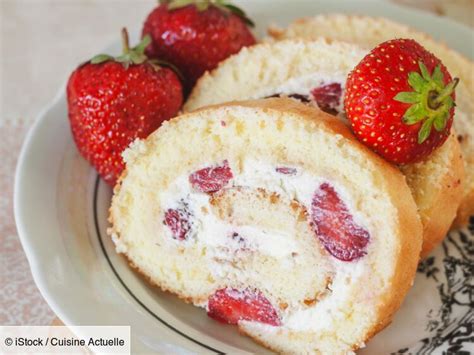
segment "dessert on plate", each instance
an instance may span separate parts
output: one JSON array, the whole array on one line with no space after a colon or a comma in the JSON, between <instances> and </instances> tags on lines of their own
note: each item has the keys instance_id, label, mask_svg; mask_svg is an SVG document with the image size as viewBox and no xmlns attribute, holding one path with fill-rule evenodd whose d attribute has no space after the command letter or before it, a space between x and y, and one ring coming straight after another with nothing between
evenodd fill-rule
<instances>
[{"instance_id":1,"label":"dessert on plate","mask_svg":"<svg viewBox=\"0 0 474 355\"><path fill-rule=\"evenodd\" d=\"M335 41L328 41L321 38L315 41L310 41L297 39L261 44L248 48L222 62L218 68L204 75L198 82L184 106L184 111L190 111L207 105L239 100L256 99L274 96L287 96L317 107L338 116L346 122L343 101L345 94L347 77L350 73L368 52L357 45ZM418 207L424 230L423 256L427 255L446 235L455 217L463 194L464 170L459 144L453 132L446 142L424 161L403 165L401 169L405 175Z\"/></svg>"},{"instance_id":2,"label":"dessert on plate","mask_svg":"<svg viewBox=\"0 0 474 355\"><path fill-rule=\"evenodd\" d=\"M389 323L412 285L419 260L443 239L455 219L460 223L471 210L472 174L472 63L420 33L386 20L335 15L299 20L285 30L272 28L271 38L258 45L250 29L253 24L243 11L225 0L162 0L145 21L140 44L130 49L127 33L123 30L123 54L115 57L102 53L76 68L67 85L69 119L77 148L109 185L115 186L109 216L109 233L119 253L154 285L206 310L209 317L235 326L261 344L280 353L349 353L363 347L366 342ZM468 181L464 188L465 167Z\"/></svg>"},{"instance_id":3,"label":"dessert on plate","mask_svg":"<svg viewBox=\"0 0 474 355\"><path fill-rule=\"evenodd\" d=\"M321 111L290 99L277 98L210 107L180 116L166 123L146 139L137 141L125 152L126 170L115 190L110 212L111 234L118 251L126 255L132 266L148 277L151 282L206 310L209 316L223 322L238 325L240 330L271 349L287 353L342 353L356 350L374 334L388 324L413 282L422 242L422 228L413 198L401 172L357 141L344 124Z\"/></svg>"}]
</instances>

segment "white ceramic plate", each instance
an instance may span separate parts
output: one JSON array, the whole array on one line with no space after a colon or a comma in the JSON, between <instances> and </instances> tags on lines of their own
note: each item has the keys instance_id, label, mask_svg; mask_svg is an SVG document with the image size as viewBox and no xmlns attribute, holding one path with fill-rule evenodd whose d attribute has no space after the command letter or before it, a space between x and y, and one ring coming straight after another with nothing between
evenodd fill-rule
<instances>
[{"instance_id":1,"label":"white ceramic plate","mask_svg":"<svg viewBox=\"0 0 474 355\"><path fill-rule=\"evenodd\" d=\"M27 255L36 284L51 307L67 325L131 325L133 353L263 353L268 352L236 332L234 327L221 325L208 318L204 311L183 303L176 298L150 286L129 268L125 260L116 254L111 240L106 235L107 215L111 194L110 189L77 153L70 134L63 88L50 106L42 113L29 134L20 157L15 188L15 215L22 243ZM453 233L433 255L420 266L415 285L390 327L375 337L362 354L456 352L472 350L473 319L473 244L474 226L471 219L470 230ZM298 17L328 12L346 12L385 16L412 25L448 42L452 47L473 58L473 31L449 21L380 1L356 1L326 0L313 1L261 0L239 2L258 24L257 31L261 36L269 23L284 25ZM118 43L109 50L118 51Z\"/></svg>"}]
</instances>

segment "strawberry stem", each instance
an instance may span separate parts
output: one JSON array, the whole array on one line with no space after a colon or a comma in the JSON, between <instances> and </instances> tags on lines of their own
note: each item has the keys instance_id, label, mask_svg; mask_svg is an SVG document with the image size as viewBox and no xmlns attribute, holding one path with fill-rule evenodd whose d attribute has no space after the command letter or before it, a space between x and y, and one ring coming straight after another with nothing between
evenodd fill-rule
<instances>
[{"instance_id":1,"label":"strawberry stem","mask_svg":"<svg viewBox=\"0 0 474 355\"><path fill-rule=\"evenodd\" d=\"M228 0L159 0L160 5L166 5L168 10L171 11L179 9L188 6L192 5L196 7L199 12L206 11L211 6L217 8L225 13L231 13L241 18L248 26L253 27L256 25L253 22L246 14L243 10L238 7L234 5Z\"/></svg>"},{"instance_id":2,"label":"strawberry stem","mask_svg":"<svg viewBox=\"0 0 474 355\"><path fill-rule=\"evenodd\" d=\"M434 99L433 98L432 104L436 104L435 105L437 109L447 97L452 95L459 82L459 78L455 78L452 82L447 85L439 94L438 93ZM430 107L431 105L429 101Z\"/></svg>"},{"instance_id":3,"label":"strawberry stem","mask_svg":"<svg viewBox=\"0 0 474 355\"><path fill-rule=\"evenodd\" d=\"M152 41L150 35L144 36L139 44L131 48L129 42L129 35L126 28L122 28L121 32L122 42L122 49L123 53L119 56L115 57L105 54L101 54L97 55L90 60L91 64L97 64L104 63L108 61L114 61L122 64L127 69L131 65L139 65L147 62L157 70L159 70L161 65L169 66L172 69L181 77L179 71L172 65L164 61L156 60L148 60L148 59L145 53L146 48L150 45Z\"/></svg>"},{"instance_id":4,"label":"strawberry stem","mask_svg":"<svg viewBox=\"0 0 474 355\"><path fill-rule=\"evenodd\" d=\"M127 54L130 52L129 37L127 29L124 27L121 32L122 36L122 46L123 54Z\"/></svg>"}]
</instances>

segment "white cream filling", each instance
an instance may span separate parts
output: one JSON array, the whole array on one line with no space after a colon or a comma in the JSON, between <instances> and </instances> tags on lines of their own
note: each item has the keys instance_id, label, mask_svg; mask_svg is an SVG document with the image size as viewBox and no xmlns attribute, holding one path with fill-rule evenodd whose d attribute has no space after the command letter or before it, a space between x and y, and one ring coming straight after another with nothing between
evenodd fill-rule
<instances>
[{"instance_id":1,"label":"white cream filling","mask_svg":"<svg viewBox=\"0 0 474 355\"><path fill-rule=\"evenodd\" d=\"M189 209L193 215L192 236L199 236L198 242L210 247L221 258L227 258L232 255L235 251L244 247L272 257L283 258L299 251L299 249L292 235L275 230L264 230L251 226L234 226L223 221L211 213L210 196L206 194L194 190L188 180L188 175L180 177L170 186L168 190L162 193L160 198L163 210L174 208L180 208L180 201L186 201ZM237 238L232 238L232 233L237 233L245 239L244 245L238 243ZM165 227L165 233L169 234L167 239L172 240L171 231ZM245 185L235 184L235 177L231 186L245 186L254 187L249 184Z\"/></svg>"},{"instance_id":2,"label":"white cream filling","mask_svg":"<svg viewBox=\"0 0 474 355\"><path fill-rule=\"evenodd\" d=\"M234 186L243 186L256 189L261 188L271 192L275 192L282 196L292 200L297 200L307 208L311 206L312 197L318 186L327 181L321 177L314 176L306 172L304 172L302 168L289 166L277 166L264 162L248 159L243 162L243 170L238 176L234 176L233 182ZM276 168L291 168L296 169L296 175L284 174L276 171Z\"/></svg>"},{"instance_id":3,"label":"white cream filling","mask_svg":"<svg viewBox=\"0 0 474 355\"><path fill-rule=\"evenodd\" d=\"M308 96L311 100L312 98L311 91L314 89L324 85L335 83L339 83L342 89L341 98L338 106L334 107L339 113L343 112L344 107L343 100L347 77L347 73L339 72L325 73L317 72L307 75L301 76L296 78L292 78L283 84L275 88L267 89L265 93L259 97L266 97L278 94L289 95L296 94Z\"/></svg>"},{"instance_id":4,"label":"white cream filling","mask_svg":"<svg viewBox=\"0 0 474 355\"><path fill-rule=\"evenodd\" d=\"M191 232L193 236L199 236L197 241L214 249L225 250L235 250L243 247L233 242L231 235L236 232L245 239L245 247L273 257L282 258L298 252L298 246L292 235L275 230L264 230L251 226L234 226L221 220L211 212L210 198L208 194L194 190L189 181L189 175L184 175L177 178L166 191L161 192L159 197L163 212L168 209L179 208L184 200L193 215ZM257 160L248 159L243 162L241 174L236 174L233 168L234 176L228 187L245 187L253 189L262 188L269 192L274 192L289 200L296 200L310 211L313 196L318 187L329 180L322 177L309 174L300 167L277 166ZM342 198L351 212L356 223L367 229L364 217L356 210L349 193L335 182L331 181L330 183ZM276 168L291 168L296 169L296 175L284 174L276 171ZM167 239L173 240L169 228L164 229L169 234ZM213 166L212 163L204 166Z\"/></svg>"},{"instance_id":5,"label":"white cream filling","mask_svg":"<svg viewBox=\"0 0 474 355\"><path fill-rule=\"evenodd\" d=\"M296 200L304 206L309 212L311 209L312 201L314 194L320 185L324 183L328 183L333 187L349 209L353 218L354 222L368 230L367 220L367 216L363 216L356 208L355 204L352 197L348 191L330 177L315 176L305 171L302 167L298 167L273 165L266 162L248 159L243 162L243 169L242 173L234 177L233 182L234 186L244 186L256 189L263 188L268 191L275 192L282 196L292 200ZM291 175L283 174L276 171L279 167L296 169L296 175Z\"/></svg>"},{"instance_id":6,"label":"white cream filling","mask_svg":"<svg viewBox=\"0 0 474 355\"><path fill-rule=\"evenodd\" d=\"M277 258L284 258L299 250L299 249L292 236L275 230L264 230L250 226L233 226L219 220L213 214L201 215L200 217L198 212L197 216L199 220L196 233L199 233L199 241L208 246L214 248L220 258L226 259L234 257L234 253L244 248ZM232 237L235 232L239 236ZM245 241L239 242L240 237Z\"/></svg>"},{"instance_id":7,"label":"white cream filling","mask_svg":"<svg viewBox=\"0 0 474 355\"><path fill-rule=\"evenodd\" d=\"M308 308L298 305L289 312L283 312L282 317L282 327L295 331L306 331L316 333L323 331L338 331L334 328L336 320L342 320L347 317L345 306L352 302L353 295L350 291L355 285L359 284L364 272L366 265L363 261L357 261L359 262L346 264L340 263L335 264L336 274L331 285L329 286L332 291L320 300L313 306ZM255 322L242 321L247 328L269 333L275 332L278 328L267 324Z\"/></svg>"},{"instance_id":8,"label":"white cream filling","mask_svg":"<svg viewBox=\"0 0 474 355\"><path fill-rule=\"evenodd\" d=\"M336 266L337 272L330 287L333 292L315 304L313 307L304 309L301 308L286 315L282 322L285 327L299 331L307 331L316 332L330 328L336 319L343 319L347 316L342 308L348 303L353 296L350 291L362 276L366 266L364 262L358 262L346 264L338 263Z\"/></svg>"},{"instance_id":9,"label":"white cream filling","mask_svg":"<svg viewBox=\"0 0 474 355\"><path fill-rule=\"evenodd\" d=\"M182 245L190 241L204 244L210 257L230 261L243 249L238 237L232 238L234 232L245 239L244 247L262 254L282 259L282 263L290 265L295 261L290 257L292 253L298 253L300 246L294 241L294 236L275 230L264 230L251 226L234 226L223 221L211 213L210 196L193 189L189 181L189 175L183 175L176 179L167 190L160 193L161 207L163 211L172 208L179 208L184 200L193 216L192 234L190 240L178 241L173 238L170 229L165 227L166 240ZM321 184L329 182L345 202L356 223L368 230L365 216L356 211L353 200L348 192L332 179L311 175L301 167L283 166L247 159L242 163L242 171L238 174L233 169L234 177L226 188L233 187L262 188L270 192L275 192L288 199L298 201L310 210L314 193ZM362 260L348 263L329 257L330 267L335 275L332 285L333 292L310 308L293 309L289 312L285 312L282 320L285 327L297 330L307 330L324 329L330 327L335 318L344 316L336 307L345 303L344 299L345 295L344 289L357 282L366 264ZM226 268L225 264L219 264L215 271L215 275L234 275L236 271ZM277 172L276 168L296 168L296 173L292 175ZM213 166L211 162L202 167Z\"/></svg>"}]
</instances>

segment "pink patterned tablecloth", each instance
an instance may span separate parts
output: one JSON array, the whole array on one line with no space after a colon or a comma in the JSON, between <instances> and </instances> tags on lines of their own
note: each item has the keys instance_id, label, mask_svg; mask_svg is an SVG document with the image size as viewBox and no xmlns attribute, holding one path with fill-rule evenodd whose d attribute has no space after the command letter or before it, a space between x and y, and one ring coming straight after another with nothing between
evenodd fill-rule
<instances>
[{"instance_id":1,"label":"pink patterned tablecloth","mask_svg":"<svg viewBox=\"0 0 474 355\"><path fill-rule=\"evenodd\" d=\"M41 296L32 279L29 267L18 237L13 215L13 192L14 172L19 151L27 130L42 107L50 101L76 64L98 52L106 45L118 37L118 30L123 26L137 28L150 10L156 4L155 0L13 0L0 0L1 27L0 50L0 144L0 321L0 325L46 325L51 323L55 316ZM393 0L399 3L421 7L441 15L446 15L473 26L473 0Z\"/></svg>"},{"instance_id":2,"label":"pink patterned tablecloth","mask_svg":"<svg viewBox=\"0 0 474 355\"><path fill-rule=\"evenodd\" d=\"M120 27L139 28L147 13L157 4L154 0L0 0L0 157L0 325L48 325L55 319L55 315L44 300L33 281L28 263L19 240L13 217L13 193L14 173L19 152L27 131L42 108L50 102L75 66L81 62L102 50L104 46L120 37Z\"/></svg>"},{"instance_id":3,"label":"pink patterned tablecloth","mask_svg":"<svg viewBox=\"0 0 474 355\"><path fill-rule=\"evenodd\" d=\"M12 196L13 178L12 172L14 171L18 154L27 126L21 122L11 122L0 125L0 154L2 158L0 170L0 235L1 239L0 248L0 282L1 286L0 297L0 325L21 325L25 324L38 325L48 324L53 320L54 315L42 298L32 280L30 269L18 238L16 228L14 224Z\"/></svg>"}]
</instances>

